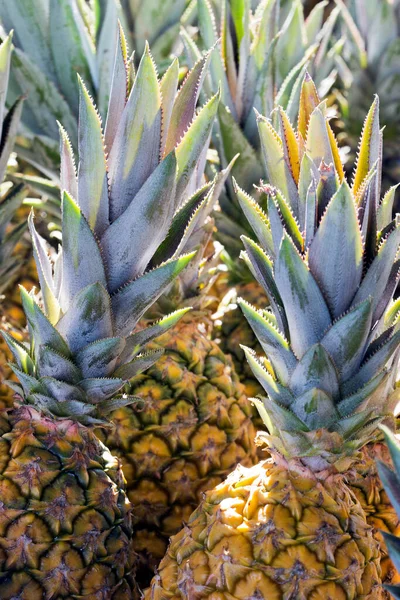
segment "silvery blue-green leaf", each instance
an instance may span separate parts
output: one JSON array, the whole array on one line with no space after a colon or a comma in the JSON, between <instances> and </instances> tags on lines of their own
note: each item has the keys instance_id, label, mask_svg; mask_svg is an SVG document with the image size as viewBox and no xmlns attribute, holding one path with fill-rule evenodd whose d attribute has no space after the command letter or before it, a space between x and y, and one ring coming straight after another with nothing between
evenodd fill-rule
<instances>
[{"instance_id":1,"label":"silvery blue-green leaf","mask_svg":"<svg viewBox=\"0 0 400 600\"><path fill-rule=\"evenodd\" d=\"M298 207L292 204L290 206L288 202L282 195L278 188L272 192L271 197L279 213L280 219L286 231L290 236L299 251L303 251L303 247L304 243L295 214ZM274 247L276 254L280 246L279 245ZM282 236L279 242L280 243Z\"/></svg>"},{"instance_id":2,"label":"silvery blue-green leaf","mask_svg":"<svg viewBox=\"0 0 400 600\"><path fill-rule=\"evenodd\" d=\"M300 227L304 232L306 228L306 216L307 196L311 183L315 181L315 188L320 176L318 170L310 156L305 152L300 164L300 172L298 188L299 194L299 221Z\"/></svg>"},{"instance_id":3,"label":"silvery blue-green leaf","mask_svg":"<svg viewBox=\"0 0 400 600\"><path fill-rule=\"evenodd\" d=\"M358 218L361 225L361 231L363 239L365 240L364 259L368 263L375 257L377 250L377 231L376 204L375 197L377 173L376 168L373 168L369 175L365 178L364 183L358 195Z\"/></svg>"},{"instance_id":4,"label":"silvery blue-green leaf","mask_svg":"<svg viewBox=\"0 0 400 600\"><path fill-rule=\"evenodd\" d=\"M110 397L119 391L124 386L124 380L120 378L107 378L87 378L81 381L79 385L84 391L91 402L95 404L104 400Z\"/></svg>"},{"instance_id":5,"label":"silvery blue-green leaf","mask_svg":"<svg viewBox=\"0 0 400 600\"><path fill-rule=\"evenodd\" d=\"M169 134L169 130L179 79L179 63L177 58L175 58L165 73L160 83L160 87L162 99L162 112L163 116L162 125L162 134L161 155L167 154L166 149L167 138Z\"/></svg>"},{"instance_id":6,"label":"silvery blue-green leaf","mask_svg":"<svg viewBox=\"0 0 400 600\"><path fill-rule=\"evenodd\" d=\"M130 360L147 344L158 337L162 335L177 324L177 322L192 309L188 307L177 310L158 321L155 324L140 330L127 338L125 348L120 357L119 361L122 365Z\"/></svg>"},{"instance_id":7,"label":"silvery blue-green leaf","mask_svg":"<svg viewBox=\"0 0 400 600\"><path fill-rule=\"evenodd\" d=\"M128 25L124 16L125 16L119 0L107 0L107 2L99 2L99 7L95 7L94 12L98 8L100 13L98 20L101 29L96 31L96 68L98 75L98 82L97 105L102 119L106 118L107 111L111 105L116 108L115 97L113 94L119 86L120 81L125 91L125 97L126 99L127 76L124 64L117 64L121 54L118 59L116 56L120 49L118 46L124 44L125 40L122 29L128 31ZM125 75L125 81L123 84L120 78L121 72L119 69L120 65L124 67ZM127 59L125 50L125 61ZM106 140L109 140L106 135Z\"/></svg>"},{"instance_id":8,"label":"silvery blue-green leaf","mask_svg":"<svg viewBox=\"0 0 400 600\"><path fill-rule=\"evenodd\" d=\"M28 350L20 343L7 333L5 331L1 331L1 335L2 335L8 347L18 366L24 372L33 375L35 368L34 364L31 358L30 358Z\"/></svg>"},{"instance_id":9,"label":"silvery blue-green leaf","mask_svg":"<svg viewBox=\"0 0 400 600\"><path fill-rule=\"evenodd\" d=\"M107 113L105 129L105 142L107 150L110 151L117 133L119 121L124 109L128 93L127 66L127 46L125 36L120 24L118 27L118 41L115 45L115 55L111 83L111 89L109 93L109 101L103 105L100 101L100 106L107 106ZM110 0L106 6L114 6L114 0ZM105 21L102 29L107 29ZM109 35L103 37L108 39ZM101 70L100 77L102 77ZM101 114L106 110L104 109Z\"/></svg>"},{"instance_id":10,"label":"silvery blue-green leaf","mask_svg":"<svg viewBox=\"0 0 400 600\"><path fill-rule=\"evenodd\" d=\"M354 307L336 321L323 337L321 343L332 359L338 372L341 381L345 381L355 373L359 367L363 359L369 334L371 328L372 308L371 298L369 298Z\"/></svg>"},{"instance_id":11,"label":"silvery blue-green leaf","mask_svg":"<svg viewBox=\"0 0 400 600\"><path fill-rule=\"evenodd\" d=\"M342 392L343 394L348 395L353 393L361 388L368 382L378 373L388 365L390 365L390 362L399 345L400 339L400 331L397 331L390 339L365 362L361 366L359 370L354 377L352 377L343 385Z\"/></svg>"},{"instance_id":12,"label":"silvery blue-green leaf","mask_svg":"<svg viewBox=\"0 0 400 600\"><path fill-rule=\"evenodd\" d=\"M393 203L394 205L395 194L397 189L400 184L396 184L398 185L393 186L388 190L383 198L381 203L378 208L377 213L377 228L379 232L386 227L392 221Z\"/></svg>"},{"instance_id":13,"label":"silvery blue-green leaf","mask_svg":"<svg viewBox=\"0 0 400 600\"><path fill-rule=\"evenodd\" d=\"M109 209L107 168L104 150L104 140L99 116L92 100L83 82L79 76L79 124L78 141L79 153L78 176L78 201L80 209L86 218L92 231L99 237L109 225Z\"/></svg>"},{"instance_id":14,"label":"silvery blue-green leaf","mask_svg":"<svg viewBox=\"0 0 400 600\"><path fill-rule=\"evenodd\" d=\"M75 0L49 0L49 43L55 71L61 91L74 112L78 114L77 73L86 81L86 85L93 89L97 86L94 45L85 26L76 4Z\"/></svg>"},{"instance_id":15,"label":"silvery blue-green leaf","mask_svg":"<svg viewBox=\"0 0 400 600\"><path fill-rule=\"evenodd\" d=\"M8 161L11 153L14 147L14 144L21 116L24 101L21 97L13 105L8 112L2 124L1 146L0 157L0 183L2 182L6 171Z\"/></svg>"},{"instance_id":16,"label":"silvery blue-green leaf","mask_svg":"<svg viewBox=\"0 0 400 600\"><path fill-rule=\"evenodd\" d=\"M399 483L400 463L400 454L399 441L388 427L381 425L392 460L394 468L394 472L387 466L381 462L378 463L378 470L383 484L391 502L395 508L398 515L400 512L400 487ZM400 562L398 559L397 562L396 567ZM391 555L391 559L395 557L393 556Z\"/></svg>"},{"instance_id":17,"label":"silvery blue-green leaf","mask_svg":"<svg viewBox=\"0 0 400 600\"><path fill-rule=\"evenodd\" d=\"M2 135L2 131L5 112L5 106L9 80L9 76L12 48L12 33L10 33L0 45L0 135Z\"/></svg>"},{"instance_id":18,"label":"silvery blue-green leaf","mask_svg":"<svg viewBox=\"0 0 400 600\"><path fill-rule=\"evenodd\" d=\"M360 408L374 393L379 387L383 379L387 378L387 373L383 371L374 377L358 390L354 393L345 397L338 403L337 408L341 416L346 416L351 414Z\"/></svg>"},{"instance_id":19,"label":"silvery blue-green leaf","mask_svg":"<svg viewBox=\"0 0 400 600\"><path fill-rule=\"evenodd\" d=\"M245 301L240 299L238 303L243 312L246 319L253 330L263 349L272 365L279 380L282 384L287 385L291 375L297 364L297 360L292 351L288 342L282 333L275 328L269 320L265 318L262 314Z\"/></svg>"},{"instance_id":20,"label":"silvery blue-green leaf","mask_svg":"<svg viewBox=\"0 0 400 600\"><path fill-rule=\"evenodd\" d=\"M300 99L302 85L307 72L308 63L315 53L317 46L315 45L308 49L306 53L300 62L292 68L283 81L274 100L274 106L278 105L283 106L287 113L289 118L294 122L296 118Z\"/></svg>"},{"instance_id":21,"label":"silvery blue-green leaf","mask_svg":"<svg viewBox=\"0 0 400 600\"><path fill-rule=\"evenodd\" d=\"M167 135L166 145L164 151L165 153L169 153L180 141L186 132L193 120L200 91L207 72L212 50L203 56L195 65L188 74L175 98Z\"/></svg>"},{"instance_id":22,"label":"silvery blue-green leaf","mask_svg":"<svg viewBox=\"0 0 400 600\"><path fill-rule=\"evenodd\" d=\"M373 315L372 322L377 321L381 316L385 307L381 305L380 301L392 274L392 269L398 250L400 242L400 227L397 225L395 229L390 233L380 248L377 255L370 266L353 300L352 306L356 305L368 297L372 296Z\"/></svg>"},{"instance_id":23,"label":"silvery blue-green leaf","mask_svg":"<svg viewBox=\"0 0 400 600\"><path fill-rule=\"evenodd\" d=\"M76 293L71 302L68 309L60 320L57 325L58 330L67 341L70 348L73 353L77 352L87 345L99 339L110 337L113 335L113 318L111 310L110 297L105 287L98 282L87 286ZM79 327L75 326L79 322Z\"/></svg>"},{"instance_id":24,"label":"silvery blue-green leaf","mask_svg":"<svg viewBox=\"0 0 400 600\"><path fill-rule=\"evenodd\" d=\"M147 1L138 2L130 5L136 6L132 12L135 16L134 20L135 32L135 42L139 51L142 52L145 46L146 40L151 44L166 30L180 19L184 10L187 0L153 0L150 5Z\"/></svg>"},{"instance_id":25,"label":"silvery blue-green leaf","mask_svg":"<svg viewBox=\"0 0 400 600\"><path fill-rule=\"evenodd\" d=\"M319 169L319 179L316 191L317 197L318 220L320 220L332 198L336 193L339 188L339 184L335 167L333 163L327 164L325 162L321 162Z\"/></svg>"},{"instance_id":26,"label":"silvery blue-green leaf","mask_svg":"<svg viewBox=\"0 0 400 600\"><path fill-rule=\"evenodd\" d=\"M192 216L198 208L205 200L213 184L209 183L196 191L178 210L173 217L169 230L167 234L154 255L151 262L151 266L156 266L169 259L176 253L181 242L183 236Z\"/></svg>"},{"instance_id":27,"label":"silvery blue-green leaf","mask_svg":"<svg viewBox=\"0 0 400 600\"><path fill-rule=\"evenodd\" d=\"M328 3L326 0L318 3L312 10L305 22L306 39L309 44L316 42L319 36L324 19L324 11Z\"/></svg>"},{"instance_id":28,"label":"silvery blue-green leaf","mask_svg":"<svg viewBox=\"0 0 400 600\"><path fill-rule=\"evenodd\" d=\"M342 436L346 440L358 435L362 429L364 435L368 423L372 418L371 410L365 410L367 411L358 412L353 415L346 417L341 419L336 423L335 428ZM374 427L376 434L376 430L380 423L379 418L375 423Z\"/></svg>"},{"instance_id":29,"label":"silvery blue-green leaf","mask_svg":"<svg viewBox=\"0 0 400 600\"><path fill-rule=\"evenodd\" d=\"M274 244L268 218L259 205L254 199L240 188L241 187L236 186L236 194L244 214L254 231L260 245L269 255L273 257L275 253Z\"/></svg>"},{"instance_id":30,"label":"silvery blue-green leaf","mask_svg":"<svg viewBox=\"0 0 400 600\"><path fill-rule=\"evenodd\" d=\"M273 240L273 244L274 248L273 250L272 257L275 257L279 252L280 245L283 238L285 232L284 227L281 216L278 209L276 204L273 198L274 189L273 188L268 196L268 213L269 225L271 232Z\"/></svg>"},{"instance_id":31,"label":"silvery blue-green leaf","mask_svg":"<svg viewBox=\"0 0 400 600\"><path fill-rule=\"evenodd\" d=\"M294 401L291 406L291 409L298 418L311 430L316 430L322 428L328 428L330 424L336 422L338 417L334 402L331 396L322 390L314 387L308 390L301 395L295 397Z\"/></svg>"},{"instance_id":32,"label":"silvery blue-green leaf","mask_svg":"<svg viewBox=\"0 0 400 600\"><path fill-rule=\"evenodd\" d=\"M76 363L82 372L84 378L89 378L106 377L110 375L114 372L117 360L124 350L125 342L123 338L113 337L115 338L107 338L96 341L89 344L76 353L74 357Z\"/></svg>"},{"instance_id":33,"label":"silvery blue-green leaf","mask_svg":"<svg viewBox=\"0 0 400 600\"><path fill-rule=\"evenodd\" d=\"M251 192L253 184L257 184L263 175L263 170L256 152L244 134L241 127L235 120L231 112L221 102L218 108L218 120L219 128L221 133L219 143L220 146L219 151L225 164L231 161L236 154L240 153L240 158L235 164L232 170L232 175L243 189Z\"/></svg>"},{"instance_id":34,"label":"silvery blue-green leaf","mask_svg":"<svg viewBox=\"0 0 400 600\"><path fill-rule=\"evenodd\" d=\"M137 356L131 361L119 367L115 373L116 376L121 378L126 381L130 379L143 372L149 368L163 355L164 351L163 349L157 349L141 354Z\"/></svg>"},{"instance_id":35,"label":"silvery blue-green leaf","mask_svg":"<svg viewBox=\"0 0 400 600\"><path fill-rule=\"evenodd\" d=\"M271 260L259 245L249 238L242 236L242 241L246 250L248 261L244 257L246 262L250 266L255 278L266 292L278 323L280 329L287 336L288 330L286 317L283 306L281 297L277 288L273 274L273 264Z\"/></svg>"},{"instance_id":36,"label":"silvery blue-green leaf","mask_svg":"<svg viewBox=\"0 0 400 600\"><path fill-rule=\"evenodd\" d=\"M170 226L173 215L176 208L175 183L177 166L175 154L173 151L162 161L150 176L125 210L106 230L101 240L101 246L104 253L110 290L114 292L128 281L142 274L154 254L155 250L165 237Z\"/></svg>"},{"instance_id":37,"label":"silvery blue-green leaf","mask_svg":"<svg viewBox=\"0 0 400 600\"><path fill-rule=\"evenodd\" d=\"M27 374L22 371L15 366L11 364L10 366L13 372L17 377L22 387L24 394L29 394L32 392L47 393L46 389L40 382L37 378Z\"/></svg>"},{"instance_id":38,"label":"silvery blue-green leaf","mask_svg":"<svg viewBox=\"0 0 400 600\"><path fill-rule=\"evenodd\" d=\"M297 433L303 431L309 431L309 429L305 423L300 419L290 410L269 398L267 397L262 399L267 412L273 425L272 434L276 431L280 437L283 431L291 432L292 431Z\"/></svg>"},{"instance_id":39,"label":"silvery blue-green leaf","mask_svg":"<svg viewBox=\"0 0 400 600\"><path fill-rule=\"evenodd\" d=\"M122 113L116 135L108 158L111 194L110 215L111 223L120 216L129 205L136 194L159 163L161 144L161 95L155 66L149 48L146 47L128 100Z\"/></svg>"},{"instance_id":40,"label":"silvery blue-green leaf","mask_svg":"<svg viewBox=\"0 0 400 600\"><path fill-rule=\"evenodd\" d=\"M309 247L314 237L318 221L318 215L317 192L316 184L315 180L312 180L307 191L306 199L305 212L305 221L304 225L305 229L305 248Z\"/></svg>"},{"instance_id":41,"label":"silvery blue-green leaf","mask_svg":"<svg viewBox=\"0 0 400 600\"><path fill-rule=\"evenodd\" d=\"M198 162L205 148L208 144L210 135L217 111L221 94L217 93L204 105L192 123L184 136L176 148L176 155L178 167L177 184L177 200L182 199L183 195L198 164Z\"/></svg>"},{"instance_id":42,"label":"silvery blue-green leaf","mask_svg":"<svg viewBox=\"0 0 400 600\"><path fill-rule=\"evenodd\" d=\"M315 108L310 117L305 150L312 160L318 169L323 161L326 165L334 164L334 158L332 152L327 126L326 118L323 112L323 103Z\"/></svg>"},{"instance_id":43,"label":"silvery blue-green leaf","mask_svg":"<svg viewBox=\"0 0 400 600\"><path fill-rule=\"evenodd\" d=\"M143 406L143 399L140 397L128 396L124 396L126 395L115 398L111 398L101 402L96 405L102 415L106 415L111 413L118 409L131 404L135 403Z\"/></svg>"},{"instance_id":44,"label":"silvery blue-green leaf","mask_svg":"<svg viewBox=\"0 0 400 600\"><path fill-rule=\"evenodd\" d=\"M70 357L70 351L67 344L62 336L59 332L50 322L31 296L27 293L25 289L21 287L21 300L28 324L31 338L35 340L35 352L36 354L41 346L48 346L60 354L66 357Z\"/></svg>"},{"instance_id":45,"label":"silvery blue-green leaf","mask_svg":"<svg viewBox=\"0 0 400 600\"><path fill-rule=\"evenodd\" d=\"M338 398L340 393L338 375L331 358L325 349L321 344L315 344L305 353L302 359L298 363L290 378L289 387L295 396L299 396L312 388L317 388L328 394L334 401Z\"/></svg>"},{"instance_id":46,"label":"silvery blue-green leaf","mask_svg":"<svg viewBox=\"0 0 400 600\"><path fill-rule=\"evenodd\" d=\"M290 343L296 356L300 359L310 346L320 341L325 331L331 324L331 319L328 308L321 292L313 276L298 253L289 237L286 234L282 241L280 251L275 263L275 281L281 296L288 322L290 337Z\"/></svg>"},{"instance_id":47,"label":"silvery blue-green leaf","mask_svg":"<svg viewBox=\"0 0 400 600\"><path fill-rule=\"evenodd\" d=\"M41 72L45 73L55 82L55 73L49 44L48 33L49 11L49 0L39 0L33 3L28 0L17 0L10 2L7 0L0 0L0 18L4 27L7 32L14 30L14 40L17 46L21 47Z\"/></svg>"},{"instance_id":48,"label":"silvery blue-green leaf","mask_svg":"<svg viewBox=\"0 0 400 600\"><path fill-rule=\"evenodd\" d=\"M289 389L282 385L275 379L272 376L262 364L255 354L251 349L242 346L247 361L254 375L268 395L271 398L284 406L289 407L293 401L293 397Z\"/></svg>"},{"instance_id":49,"label":"silvery blue-green leaf","mask_svg":"<svg viewBox=\"0 0 400 600\"><path fill-rule=\"evenodd\" d=\"M71 360L61 355L48 346L40 346L37 364L38 375L40 378L50 376L60 380L74 384L76 384L82 379L82 374L78 368Z\"/></svg>"},{"instance_id":50,"label":"silvery blue-green leaf","mask_svg":"<svg viewBox=\"0 0 400 600\"><path fill-rule=\"evenodd\" d=\"M306 37L306 32L304 20L304 13L301 1L295 0L291 5L291 9L282 27L280 37L277 48L277 62L279 75L282 81L288 72L300 61L303 56L307 42Z\"/></svg>"},{"instance_id":51,"label":"silvery blue-green leaf","mask_svg":"<svg viewBox=\"0 0 400 600\"><path fill-rule=\"evenodd\" d=\"M297 187L289 168L284 158L284 152L281 140L269 121L260 117L258 119L258 125L263 156L267 174L268 182L275 187L279 189L284 197L289 200L298 206L298 194Z\"/></svg>"},{"instance_id":52,"label":"silvery blue-green leaf","mask_svg":"<svg viewBox=\"0 0 400 600\"><path fill-rule=\"evenodd\" d=\"M215 17L209 0L198 0L197 6L198 12L199 29L202 41L204 45L205 49L213 48L216 44L219 36L216 29ZM214 94L220 85L223 103L228 107L236 118L236 112L230 91L225 70L220 52L213 52L211 56L210 70Z\"/></svg>"},{"instance_id":53,"label":"silvery blue-green leaf","mask_svg":"<svg viewBox=\"0 0 400 600\"><path fill-rule=\"evenodd\" d=\"M77 205L68 193L64 192L62 202L63 251L62 259L63 263L63 270L62 293L60 297L61 308L65 312L73 300L74 296L82 289L91 284L98 282L107 288L106 277L103 262L98 243L85 218Z\"/></svg>"},{"instance_id":54,"label":"silvery blue-green leaf","mask_svg":"<svg viewBox=\"0 0 400 600\"><path fill-rule=\"evenodd\" d=\"M24 118L35 133L42 133L54 140L58 140L58 133L57 119L69 133L74 147L77 140L77 122L69 106L54 84L27 55L17 48L13 50L12 65L13 75L23 94L27 96L25 104ZM46 99L46 110L43 110L43 99Z\"/></svg>"},{"instance_id":55,"label":"silvery blue-green leaf","mask_svg":"<svg viewBox=\"0 0 400 600\"><path fill-rule=\"evenodd\" d=\"M74 198L78 198L78 188L73 149L67 133L63 127L59 123L60 139L60 157L61 161L60 176L60 188L62 192L65 190Z\"/></svg>"},{"instance_id":56,"label":"silvery blue-green leaf","mask_svg":"<svg viewBox=\"0 0 400 600\"><path fill-rule=\"evenodd\" d=\"M52 267L45 241L36 231L33 221L33 213L31 212L28 220L32 243L33 254L39 279L43 302L46 316L52 324L56 324L60 314L60 306L56 296L53 284Z\"/></svg>"},{"instance_id":57,"label":"silvery blue-green leaf","mask_svg":"<svg viewBox=\"0 0 400 600\"><path fill-rule=\"evenodd\" d=\"M96 421L88 421L86 415L90 415L95 413L95 407L82 401L72 399L70 400L57 400L53 397L35 393L27 397L26 401L33 404L46 414L55 415L59 417L76 418L82 423L86 423L88 424L92 422L96 423ZM102 421L97 421L100 425Z\"/></svg>"},{"instance_id":58,"label":"silvery blue-green leaf","mask_svg":"<svg viewBox=\"0 0 400 600\"><path fill-rule=\"evenodd\" d=\"M45 386L47 390L47 394L52 397L61 402L71 401L75 400L84 402L85 398L82 390L75 386L65 382L58 380L53 377L46 376L41 378L40 383Z\"/></svg>"},{"instance_id":59,"label":"silvery blue-green leaf","mask_svg":"<svg viewBox=\"0 0 400 600\"><path fill-rule=\"evenodd\" d=\"M168 261L152 271L146 273L141 277L129 283L118 291L112 298L112 306L116 329L117 334L123 336L129 335L133 330L136 324L145 312L158 298L168 286L190 262L196 253L192 252L177 259Z\"/></svg>"},{"instance_id":60,"label":"silvery blue-green leaf","mask_svg":"<svg viewBox=\"0 0 400 600\"><path fill-rule=\"evenodd\" d=\"M363 242L358 222L356 210L351 191L345 180L329 203L309 248L308 261L311 272L318 282L333 318L338 318L349 306L356 293L362 278L363 264Z\"/></svg>"}]
</instances>

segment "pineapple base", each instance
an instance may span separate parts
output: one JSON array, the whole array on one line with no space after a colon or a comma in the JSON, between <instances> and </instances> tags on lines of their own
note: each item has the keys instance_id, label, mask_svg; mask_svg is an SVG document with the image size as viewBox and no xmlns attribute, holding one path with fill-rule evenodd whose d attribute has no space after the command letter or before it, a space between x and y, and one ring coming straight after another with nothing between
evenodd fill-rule
<instances>
[{"instance_id":1,"label":"pineapple base","mask_svg":"<svg viewBox=\"0 0 400 600\"><path fill-rule=\"evenodd\" d=\"M248 469L239 467L217 488L207 493L198 508L178 535L172 538L170 545L150 588L145 593L145 600L182 600L190 598L213 600L377 600L384 598L381 586L379 559L379 547L360 504L347 486L342 475L326 472L315 474L298 460L287 462L279 455Z\"/></svg>"},{"instance_id":2,"label":"pineapple base","mask_svg":"<svg viewBox=\"0 0 400 600\"><path fill-rule=\"evenodd\" d=\"M208 338L201 322L183 318L176 327L158 339L166 353L145 373L132 380L129 393L144 399L144 406L132 405L114 411L112 418L115 427L107 433L106 444L115 455L121 458L129 497L133 507L134 547L139 556L138 581L144 587L148 585L156 567L165 553L170 535L177 533L201 499L203 492L220 483L238 463L252 466L256 461L255 431L251 418L252 410L232 365L230 357L224 356L217 344Z\"/></svg>"},{"instance_id":3,"label":"pineapple base","mask_svg":"<svg viewBox=\"0 0 400 600\"><path fill-rule=\"evenodd\" d=\"M1 414L0 422L0 599L5 600L52 600L78 598L89 600L128 600L133 597L133 574L134 556L131 544L129 504L124 491L122 473L118 462L88 429L70 420L56 420L44 417L32 407L24 406Z\"/></svg>"}]
</instances>

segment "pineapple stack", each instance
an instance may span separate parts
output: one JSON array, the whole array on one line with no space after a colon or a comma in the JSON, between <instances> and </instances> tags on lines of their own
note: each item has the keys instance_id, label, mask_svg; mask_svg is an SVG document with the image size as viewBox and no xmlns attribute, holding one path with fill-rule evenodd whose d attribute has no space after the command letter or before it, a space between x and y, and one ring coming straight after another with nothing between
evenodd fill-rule
<instances>
[{"instance_id":1,"label":"pineapple stack","mask_svg":"<svg viewBox=\"0 0 400 600\"><path fill-rule=\"evenodd\" d=\"M199 597L232 598L327 598L349 600L385 598L381 583L381 555L386 556L379 535L368 522L375 498L367 495L359 500L353 489L360 489L365 476L364 459L359 450L378 439L380 422L394 427L393 411L398 402L396 383L400 336L397 310L393 310L392 297L398 280L400 232L399 217L392 221L390 201L380 199L382 134L379 127L378 100L374 101L366 119L352 186L346 181L324 102L320 102L311 79L306 75L300 99L297 132L284 111L280 109L280 132L275 131L270 121L259 115L258 124L268 181L263 188L268 197L268 217L250 196L237 187L238 199L257 236L258 243L244 236L244 259L270 298L270 308L259 310L242 300L240 304L266 355L269 368L265 368L251 350L243 349L267 396L255 401L269 432L258 435L272 456L251 469L240 467L221 484L207 494L182 531L174 538L145 597L154 600Z\"/></svg>"}]
</instances>

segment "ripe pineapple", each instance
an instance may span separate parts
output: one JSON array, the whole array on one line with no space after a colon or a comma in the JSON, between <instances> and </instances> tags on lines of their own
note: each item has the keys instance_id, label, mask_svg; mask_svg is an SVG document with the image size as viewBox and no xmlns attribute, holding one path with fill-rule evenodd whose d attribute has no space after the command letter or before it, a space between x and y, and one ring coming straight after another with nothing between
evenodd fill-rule
<instances>
[{"instance_id":1,"label":"ripe pineapple","mask_svg":"<svg viewBox=\"0 0 400 600\"><path fill-rule=\"evenodd\" d=\"M385 455L384 460L380 459L378 463L378 471L388 496L394 507L400 520L400 507L398 493L400 486L400 465L399 461L400 453L400 446L399 441L395 435L387 428L382 426L385 436L385 438L391 458L389 465ZM398 573L400 572L399 547L398 536L388 533L385 530L383 533L390 556ZM394 599L398 600L400 597L400 586L386 585L385 587Z\"/></svg>"},{"instance_id":2,"label":"ripe pineapple","mask_svg":"<svg viewBox=\"0 0 400 600\"><path fill-rule=\"evenodd\" d=\"M197 248L197 261L158 302L145 320L158 318L181 307L193 306L193 310L151 347L155 353L162 346L166 351L145 373L134 378L125 392L143 399L143 404L118 409L110 415L115 426L103 439L113 453L121 458L129 497L133 506L134 546L141 559L139 583L146 586L154 572L154 567L164 554L169 535L177 532L198 502L202 493L223 479L239 461L249 464L255 463L254 429L251 421L252 409L246 398L231 361L210 338L211 321L207 295L209 260L206 252L213 224L208 218L229 172L229 167L196 192L175 212L171 227L152 264L169 259L178 252L186 252ZM184 148L197 148L197 158L191 150L190 165L198 167L197 180L202 178L201 168L218 105L218 97L213 97L195 118L195 107L210 56L206 54L190 72L177 95L171 85L169 95L163 94L173 105L169 121L165 120L164 137L180 157ZM169 68L160 85L163 90L171 81L173 72ZM162 145L162 139L154 137L154 145Z\"/></svg>"},{"instance_id":3,"label":"ripe pineapple","mask_svg":"<svg viewBox=\"0 0 400 600\"><path fill-rule=\"evenodd\" d=\"M167 148L160 155L161 110L165 120L174 97L165 93L176 85L177 63L160 85L148 47L144 53L131 92L127 98L126 45L121 31L104 138L97 111L82 81L80 87L79 163L77 177L68 136L61 128L63 248L54 262L49 257L45 240L38 235L30 218L30 225L43 302L42 308L22 287L22 299L31 338L30 346L18 343L4 331L3 335L16 361L13 369L21 383L12 385L21 402L2 416L1 437L0 483L4 520L0 533L0 598L10 600L19 597L48 600L58 597L117 600L127 600L134 596L134 558L129 510L120 464L95 436L92 428L109 424L110 412L138 399L124 394L114 398L128 380L153 364L161 355L163 350L141 352L155 336L168 330L188 309L183 309L163 318L157 325L132 332L143 315L188 264L195 253L181 254L179 250L167 261L160 262L161 243L170 228L175 209L183 202L208 138L214 97L177 147ZM173 240L179 245L179 231Z\"/></svg>"},{"instance_id":4,"label":"ripe pineapple","mask_svg":"<svg viewBox=\"0 0 400 600\"><path fill-rule=\"evenodd\" d=\"M270 298L270 309L258 310L241 300L241 306L268 358L267 370L250 350L245 349L250 365L268 396L255 401L270 433L259 435L273 456L251 469L238 468L224 483L208 493L183 530L173 540L145 599L213 598L304 599L376 600L384 597L380 577L380 544L367 520L367 514L352 488L349 471L359 469L360 449L377 438L378 426L384 419L393 426L393 410L399 399L395 387L399 353L400 331L390 306L397 279L400 224L397 218L393 222L385 200L379 200L380 169L379 158L380 136L377 98L367 116L352 188L345 179L335 140L311 80L307 77L302 88L297 136L284 110L280 109L280 137L268 119L257 118L268 179L268 218L249 195L238 188L239 202L258 236L259 244L244 236L245 259Z\"/></svg>"},{"instance_id":5,"label":"ripe pineapple","mask_svg":"<svg viewBox=\"0 0 400 600\"><path fill-rule=\"evenodd\" d=\"M210 66L212 87L216 88L221 80L222 100L218 112L218 129L214 140L223 168L231 161L236 153L241 152L232 169L232 175L247 192L257 195L254 185L258 185L263 174L254 108L268 114L278 105L283 105L294 119L302 78L307 67L321 75L321 79L332 77L334 49L328 49L329 38L337 17L337 9L323 28L322 25L324 2L305 20L301 1L288 3L290 10L282 6L281 0L259 1L252 7L248 0L221 2L209 0L197 0L200 40L199 47L211 47L221 38L220 53L214 53ZM237 298L243 295L256 306L265 305L265 295L258 283L253 281L245 265L240 264L239 257L241 248L240 235L254 236L244 218L234 193L232 180L229 180L220 200L221 210L216 212L217 239L225 246L224 261L227 270L220 276L227 281L227 293L222 297L215 319L214 338L218 340L224 353L231 352L239 375L248 395L261 393L261 388L249 369L240 343L258 349L256 338L237 305ZM198 50L186 36L186 46L194 61L198 54Z\"/></svg>"}]
</instances>

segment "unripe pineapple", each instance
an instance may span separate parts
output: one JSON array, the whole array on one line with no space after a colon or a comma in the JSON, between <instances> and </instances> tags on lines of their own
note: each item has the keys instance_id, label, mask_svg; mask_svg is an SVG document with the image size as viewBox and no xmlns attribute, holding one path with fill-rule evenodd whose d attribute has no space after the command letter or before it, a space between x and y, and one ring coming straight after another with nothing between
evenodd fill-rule
<instances>
[{"instance_id":1,"label":"unripe pineapple","mask_svg":"<svg viewBox=\"0 0 400 600\"><path fill-rule=\"evenodd\" d=\"M346 181L333 132L309 75L305 77L300 100L298 127L296 133L283 109L279 110L280 136L269 120L259 116L258 124L267 174L268 216L248 194L237 188L239 201L260 242L244 237L244 259L269 297L270 307L260 311L241 299L241 306L267 357L262 364L250 349L244 349L252 369L267 395L254 400L269 432L259 434L260 443L266 443L272 458L250 469L237 469L224 483L208 493L183 530L173 539L145 600L200 598L314 599L377 600L385 597L381 582L381 558L387 559L381 536L371 526L382 506L373 507L376 498L366 497L369 506L363 506L355 492L365 484L365 462L360 449L377 440L382 420L394 427L393 412L399 400L396 385L400 337L397 312L391 300L397 283L400 223L380 197L380 135L377 98L366 119L352 188ZM362 481L350 479L354 471ZM396 527L396 518L386 520ZM381 493L377 502L386 501Z\"/></svg>"}]
</instances>

